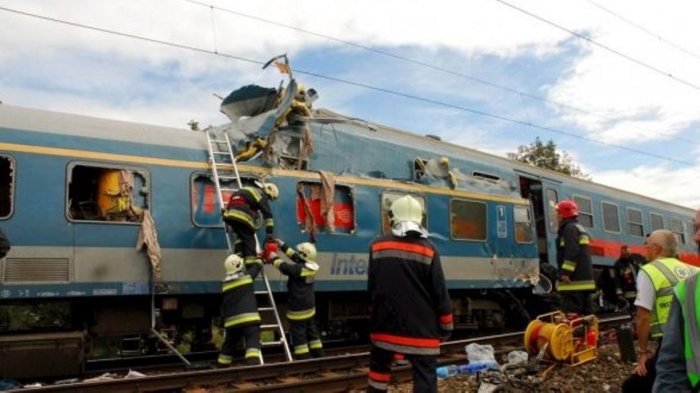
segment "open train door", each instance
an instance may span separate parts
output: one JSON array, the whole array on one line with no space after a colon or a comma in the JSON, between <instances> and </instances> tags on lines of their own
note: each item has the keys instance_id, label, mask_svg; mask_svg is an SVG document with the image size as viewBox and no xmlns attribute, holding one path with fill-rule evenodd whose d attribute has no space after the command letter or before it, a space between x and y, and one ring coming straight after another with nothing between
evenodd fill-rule
<instances>
[{"instance_id":1,"label":"open train door","mask_svg":"<svg viewBox=\"0 0 700 393\"><path fill-rule=\"evenodd\" d=\"M554 207L558 202L558 182L553 180L543 178L539 176L531 174L523 175L519 175L519 184L521 196L525 199L530 199L537 237L537 244L540 262L549 263L556 267L556 248L554 243L557 233L558 223Z\"/></svg>"}]
</instances>

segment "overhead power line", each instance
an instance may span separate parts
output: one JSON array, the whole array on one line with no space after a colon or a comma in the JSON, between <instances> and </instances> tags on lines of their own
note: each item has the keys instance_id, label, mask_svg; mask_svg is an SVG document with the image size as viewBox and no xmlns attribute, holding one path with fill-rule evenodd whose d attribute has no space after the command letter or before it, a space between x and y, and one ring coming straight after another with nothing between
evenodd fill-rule
<instances>
[{"instance_id":1,"label":"overhead power line","mask_svg":"<svg viewBox=\"0 0 700 393\"><path fill-rule=\"evenodd\" d=\"M613 147L618 149L688 166L695 167L697 164L620 145L604 142L587 137L546 126L539 125L529 122L449 103L422 97L407 93L370 85L363 83L298 69L294 69L296 73L342 83L409 99L454 109L477 115L510 123L559 134L605 146ZM0 6L0 10L11 13L71 26L152 43L223 57L252 64L263 65L264 62L224 53L147 37L78 23L9 8Z\"/></svg>"},{"instance_id":2,"label":"overhead power line","mask_svg":"<svg viewBox=\"0 0 700 393\"><path fill-rule=\"evenodd\" d=\"M641 31L657 39L661 42L676 49L685 54L693 57L698 60L700 60L700 55L699 55L676 44L664 38L658 34L644 27L601 5L591 0L586 0L587 2L609 14L617 18Z\"/></svg>"},{"instance_id":3,"label":"overhead power line","mask_svg":"<svg viewBox=\"0 0 700 393\"><path fill-rule=\"evenodd\" d=\"M700 87L686 80L677 77L668 72L662 70L617 50L574 31L566 28L556 23L502 0L494 0L504 5L520 12L549 25L566 32L578 38L586 41L594 45L636 64L652 71L670 78L677 82L692 88L695 90L700 91Z\"/></svg>"},{"instance_id":4,"label":"overhead power line","mask_svg":"<svg viewBox=\"0 0 700 393\"><path fill-rule=\"evenodd\" d=\"M621 122L628 120L615 118L597 113L571 105L552 100L545 97L532 94L467 74L446 68L430 63L416 59L399 55L389 51L378 49L347 40L272 20L234 10L217 6L196 0L184 0L186 1L207 8L224 12L235 16L244 18L313 36L371 52L387 57L413 64L461 78L493 88L502 90L511 94L543 102L591 116L603 120L615 122ZM694 140L688 139L665 132L648 130L638 126L633 128L649 135L660 135L695 144Z\"/></svg>"}]
</instances>

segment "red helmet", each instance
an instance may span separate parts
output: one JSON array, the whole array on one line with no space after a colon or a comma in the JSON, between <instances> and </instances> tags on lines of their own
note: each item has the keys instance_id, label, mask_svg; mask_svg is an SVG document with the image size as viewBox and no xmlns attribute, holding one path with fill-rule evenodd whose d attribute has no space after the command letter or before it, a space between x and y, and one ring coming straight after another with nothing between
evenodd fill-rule
<instances>
[{"instance_id":1,"label":"red helmet","mask_svg":"<svg viewBox=\"0 0 700 393\"><path fill-rule=\"evenodd\" d=\"M555 207L559 214L562 219L578 216L578 207L576 203L570 200L563 200L558 203Z\"/></svg>"}]
</instances>

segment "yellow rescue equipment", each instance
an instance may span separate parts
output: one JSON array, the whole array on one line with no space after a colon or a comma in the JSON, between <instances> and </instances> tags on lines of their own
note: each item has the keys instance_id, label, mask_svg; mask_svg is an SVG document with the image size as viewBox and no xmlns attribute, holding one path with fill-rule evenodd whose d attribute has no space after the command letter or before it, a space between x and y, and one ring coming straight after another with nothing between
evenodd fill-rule
<instances>
[{"instance_id":1,"label":"yellow rescue equipment","mask_svg":"<svg viewBox=\"0 0 700 393\"><path fill-rule=\"evenodd\" d=\"M579 316L575 314L565 315L561 310L539 316L529 324L525 332L524 342L526 350L530 355L537 356L542 349L546 347L543 360L565 363L572 366L578 365L593 360L597 358L598 320L594 315L584 316Z\"/></svg>"}]
</instances>

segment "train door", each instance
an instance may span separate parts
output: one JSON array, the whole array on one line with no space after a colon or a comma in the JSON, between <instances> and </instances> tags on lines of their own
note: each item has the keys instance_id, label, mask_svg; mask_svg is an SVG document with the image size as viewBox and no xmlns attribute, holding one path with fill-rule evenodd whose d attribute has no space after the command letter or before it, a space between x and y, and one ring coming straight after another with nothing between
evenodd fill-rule
<instances>
[{"instance_id":1,"label":"train door","mask_svg":"<svg viewBox=\"0 0 700 393\"><path fill-rule=\"evenodd\" d=\"M520 176L519 180L521 197L530 200L534 219L537 238L537 244L540 262L549 262L548 233L548 218L546 212L548 205L542 181L538 179Z\"/></svg>"}]
</instances>

